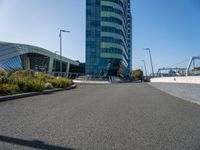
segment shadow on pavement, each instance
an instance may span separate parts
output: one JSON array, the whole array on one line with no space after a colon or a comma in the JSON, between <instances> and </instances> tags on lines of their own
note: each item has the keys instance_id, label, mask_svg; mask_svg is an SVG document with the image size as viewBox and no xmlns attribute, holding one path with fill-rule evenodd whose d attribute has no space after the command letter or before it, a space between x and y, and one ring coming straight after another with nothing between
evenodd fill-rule
<instances>
[{"instance_id":1,"label":"shadow on pavement","mask_svg":"<svg viewBox=\"0 0 200 150\"><path fill-rule=\"evenodd\" d=\"M0 142L6 142L11 144L15 144L28 147L39 149L46 150L74 150L76 149L62 147L53 145L45 144L44 142L37 140L30 141L16 138L5 136L0 135Z\"/></svg>"}]
</instances>

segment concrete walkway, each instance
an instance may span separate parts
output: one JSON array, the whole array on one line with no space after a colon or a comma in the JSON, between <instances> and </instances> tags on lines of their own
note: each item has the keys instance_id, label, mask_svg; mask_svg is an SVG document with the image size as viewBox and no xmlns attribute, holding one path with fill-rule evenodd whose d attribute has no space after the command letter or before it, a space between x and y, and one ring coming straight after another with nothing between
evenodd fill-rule
<instances>
[{"instance_id":1,"label":"concrete walkway","mask_svg":"<svg viewBox=\"0 0 200 150\"><path fill-rule=\"evenodd\" d=\"M148 83L152 86L160 90L172 95L183 99L194 103L200 104L200 84L196 84L180 83Z\"/></svg>"}]
</instances>

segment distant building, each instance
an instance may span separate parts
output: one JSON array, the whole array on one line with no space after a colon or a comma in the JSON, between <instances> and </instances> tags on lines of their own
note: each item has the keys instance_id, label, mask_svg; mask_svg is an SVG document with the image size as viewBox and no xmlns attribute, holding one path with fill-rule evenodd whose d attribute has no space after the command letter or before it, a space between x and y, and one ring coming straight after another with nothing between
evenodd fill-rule
<instances>
[{"instance_id":1,"label":"distant building","mask_svg":"<svg viewBox=\"0 0 200 150\"><path fill-rule=\"evenodd\" d=\"M132 21L130 0L86 0L86 74L92 75L107 76L125 76L129 75L132 69Z\"/></svg>"},{"instance_id":2,"label":"distant building","mask_svg":"<svg viewBox=\"0 0 200 150\"><path fill-rule=\"evenodd\" d=\"M62 57L62 73L60 73L60 56L52 52L42 48L34 46L22 44L10 43L4 42L0 42L0 68L9 71L13 71L25 69L29 69L37 71L40 71L56 75L61 75L67 76L69 75L69 71L71 66L78 66L79 62L74 61L65 57Z\"/></svg>"}]
</instances>

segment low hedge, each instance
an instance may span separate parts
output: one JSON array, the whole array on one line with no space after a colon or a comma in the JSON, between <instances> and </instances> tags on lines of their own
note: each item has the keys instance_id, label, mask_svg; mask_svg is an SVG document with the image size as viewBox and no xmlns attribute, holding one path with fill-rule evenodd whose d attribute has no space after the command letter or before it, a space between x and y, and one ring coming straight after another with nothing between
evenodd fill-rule
<instances>
[{"instance_id":1,"label":"low hedge","mask_svg":"<svg viewBox=\"0 0 200 150\"><path fill-rule=\"evenodd\" d=\"M34 78L35 72L32 70L22 70L18 71L11 73L10 77L13 78Z\"/></svg>"},{"instance_id":2,"label":"low hedge","mask_svg":"<svg viewBox=\"0 0 200 150\"><path fill-rule=\"evenodd\" d=\"M65 88L73 84L72 81L72 80L65 78L61 77L57 77L49 81L53 86L53 87L58 88Z\"/></svg>"},{"instance_id":3,"label":"low hedge","mask_svg":"<svg viewBox=\"0 0 200 150\"><path fill-rule=\"evenodd\" d=\"M51 75L45 73L39 72L35 72L34 77L46 83L48 83L48 81L54 79L55 77Z\"/></svg>"},{"instance_id":4,"label":"low hedge","mask_svg":"<svg viewBox=\"0 0 200 150\"><path fill-rule=\"evenodd\" d=\"M55 77L45 73L39 72L35 72L31 70L20 70L22 71L11 72L7 73L3 71L0 71L0 96L13 94L23 92L30 92L41 91L45 89L60 88L65 88L73 84L72 80L62 77Z\"/></svg>"},{"instance_id":5,"label":"low hedge","mask_svg":"<svg viewBox=\"0 0 200 150\"><path fill-rule=\"evenodd\" d=\"M8 76L7 72L3 71L5 70L0 70L0 83L6 83L7 81Z\"/></svg>"},{"instance_id":6,"label":"low hedge","mask_svg":"<svg viewBox=\"0 0 200 150\"><path fill-rule=\"evenodd\" d=\"M12 94L16 94L16 93L20 92L20 90L18 86L13 84L7 84L3 83L5 84L0 84L0 96L11 95Z\"/></svg>"},{"instance_id":7,"label":"low hedge","mask_svg":"<svg viewBox=\"0 0 200 150\"><path fill-rule=\"evenodd\" d=\"M13 78L9 80L11 84L14 84L18 86L21 92L28 92L41 91L45 89L45 83L37 79L31 78L33 79L27 78Z\"/></svg>"},{"instance_id":8,"label":"low hedge","mask_svg":"<svg viewBox=\"0 0 200 150\"><path fill-rule=\"evenodd\" d=\"M21 92L28 92L41 91L45 89L45 83L40 79L35 77L35 72L31 70L25 70L23 71L16 71L15 73L11 74L9 78L8 77L8 81L10 84L14 84L18 86Z\"/></svg>"}]
</instances>

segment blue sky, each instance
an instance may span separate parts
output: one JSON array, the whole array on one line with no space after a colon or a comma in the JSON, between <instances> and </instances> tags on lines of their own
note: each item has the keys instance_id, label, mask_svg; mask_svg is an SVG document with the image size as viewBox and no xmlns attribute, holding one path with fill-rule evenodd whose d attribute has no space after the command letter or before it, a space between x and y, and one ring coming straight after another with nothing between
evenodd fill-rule
<instances>
[{"instance_id":1,"label":"blue sky","mask_svg":"<svg viewBox=\"0 0 200 150\"><path fill-rule=\"evenodd\" d=\"M134 69L139 67L143 64L138 60L145 59L149 73L150 71L150 63L147 51L144 51L143 48L147 47L151 48L154 66L155 70L161 67L185 67L191 56L200 55L200 0L132 0L133 30L133 65ZM72 32L63 34L63 55L76 60L85 61L85 0L0 0L0 41L4 41L29 44L45 48L54 52L59 50L59 38L58 34L60 29L70 30Z\"/></svg>"}]
</instances>

